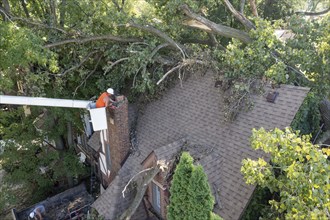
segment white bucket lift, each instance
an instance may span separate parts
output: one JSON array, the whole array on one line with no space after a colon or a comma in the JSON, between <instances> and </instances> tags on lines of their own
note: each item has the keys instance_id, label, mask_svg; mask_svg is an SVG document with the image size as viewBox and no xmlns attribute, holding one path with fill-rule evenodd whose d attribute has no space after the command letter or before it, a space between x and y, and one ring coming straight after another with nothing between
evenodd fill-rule
<instances>
[{"instance_id":1,"label":"white bucket lift","mask_svg":"<svg viewBox=\"0 0 330 220\"><path fill-rule=\"evenodd\" d=\"M92 101L79 100L63 99L50 98L36 97L16 96L0 95L0 104L22 105L41 106L59 107L74 108L80 108L88 110L90 113L93 130L96 131L107 129L107 125L106 108L100 108L88 109Z\"/></svg>"}]
</instances>

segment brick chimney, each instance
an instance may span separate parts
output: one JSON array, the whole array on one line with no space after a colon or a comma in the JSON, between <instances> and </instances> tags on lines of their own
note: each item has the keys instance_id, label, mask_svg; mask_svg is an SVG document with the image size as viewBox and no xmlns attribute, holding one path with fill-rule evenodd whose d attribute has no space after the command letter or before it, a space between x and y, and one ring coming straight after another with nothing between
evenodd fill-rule
<instances>
[{"instance_id":1,"label":"brick chimney","mask_svg":"<svg viewBox=\"0 0 330 220\"><path fill-rule=\"evenodd\" d=\"M107 110L108 137L110 147L111 169L110 174L109 183L113 180L124 163L129 155L130 145L129 129L128 116L128 100L123 96L117 96L116 98L118 102L118 106L115 108L108 107Z\"/></svg>"}]
</instances>

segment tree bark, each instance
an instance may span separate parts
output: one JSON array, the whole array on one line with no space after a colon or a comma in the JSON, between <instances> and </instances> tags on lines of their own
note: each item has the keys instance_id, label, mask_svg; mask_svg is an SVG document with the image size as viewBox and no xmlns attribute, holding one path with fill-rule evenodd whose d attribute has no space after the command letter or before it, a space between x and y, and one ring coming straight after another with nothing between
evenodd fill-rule
<instances>
[{"instance_id":1,"label":"tree bark","mask_svg":"<svg viewBox=\"0 0 330 220\"><path fill-rule=\"evenodd\" d=\"M243 24L246 29L248 30L255 29L255 28L254 24L245 17L245 16L238 12L228 0L223 0L226 6L238 21Z\"/></svg>"},{"instance_id":2,"label":"tree bark","mask_svg":"<svg viewBox=\"0 0 330 220\"><path fill-rule=\"evenodd\" d=\"M252 10L252 14L256 17L258 17L258 14L255 0L249 0L251 9Z\"/></svg>"},{"instance_id":3,"label":"tree bark","mask_svg":"<svg viewBox=\"0 0 330 220\"><path fill-rule=\"evenodd\" d=\"M2 2L0 2L1 4L0 6L4 7L3 8L2 10L4 11L1 13L3 18L3 21L8 21L9 19L8 17L10 13L10 5L8 1L9 0L2 0Z\"/></svg>"},{"instance_id":4,"label":"tree bark","mask_svg":"<svg viewBox=\"0 0 330 220\"><path fill-rule=\"evenodd\" d=\"M58 46L60 46L71 43L76 43L80 44L89 42L93 41L104 40L108 40L120 42L125 43L138 42L142 41L141 39L133 38L126 38L109 35L105 35L101 36L95 36L77 39L69 39L53 43L48 44L43 47L48 48L50 48Z\"/></svg>"},{"instance_id":5,"label":"tree bark","mask_svg":"<svg viewBox=\"0 0 330 220\"><path fill-rule=\"evenodd\" d=\"M6 21L6 17L5 13L3 9L2 3L0 0L0 13L3 21Z\"/></svg>"},{"instance_id":6,"label":"tree bark","mask_svg":"<svg viewBox=\"0 0 330 220\"><path fill-rule=\"evenodd\" d=\"M167 42L174 48L179 49L185 58L185 55L183 51L183 46L176 42L164 33L157 29L149 25L146 25L144 26L133 23L129 23L125 25L128 27L133 27L141 30L146 31L155 35L163 39Z\"/></svg>"},{"instance_id":7,"label":"tree bark","mask_svg":"<svg viewBox=\"0 0 330 220\"><path fill-rule=\"evenodd\" d=\"M240 12L243 16L244 12L245 0L241 0L240 3Z\"/></svg>"},{"instance_id":8,"label":"tree bark","mask_svg":"<svg viewBox=\"0 0 330 220\"><path fill-rule=\"evenodd\" d=\"M141 202L148 186L148 185L158 173L160 170L161 169L157 166L147 172L143 177L141 182L136 188L136 194L133 201L127 210L120 216L120 220L130 220L133 214L134 214Z\"/></svg>"},{"instance_id":9,"label":"tree bark","mask_svg":"<svg viewBox=\"0 0 330 220\"><path fill-rule=\"evenodd\" d=\"M24 22L28 24L35 25L43 28L52 29L56 30L62 33L66 34L68 33L64 30L60 28L49 26L46 24L41 23L25 18L15 17L11 17L11 20L16 21L14 20L19 21L20 21Z\"/></svg>"},{"instance_id":10,"label":"tree bark","mask_svg":"<svg viewBox=\"0 0 330 220\"><path fill-rule=\"evenodd\" d=\"M66 10L67 0L62 0L60 6L60 24L59 22L60 27L64 28L62 27L64 27L65 19Z\"/></svg>"},{"instance_id":11,"label":"tree bark","mask_svg":"<svg viewBox=\"0 0 330 220\"><path fill-rule=\"evenodd\" d=\"M186 25L216 34L218 34L225 37L231 38L235 38L245 43L249 43L251 42L251 38L249 37L248 33L226 26L219 24L217 24L199 15L198 15L191 11L189 7L185 4L180 6L180 9L185 15L194 20L197 21L197 25L186 23Z\"/></svg>"},{"instance_id":12,"label":"tree bark","mask_svg":"<svg viewBox=\"0 0 330 220\"><path fill-rule=\"evenodd\" d=\"M9 14L10 14L10 5L8 1L9 0L2 0L3 7L6 13Z\"/></svg>"},{"instance_id":13,"label":"tree bark","mask_svg":"<svg viewBox=\"0 0 330 220\"><path fill-rule=\"evenodd\" d=\"M316 16L325 14L329 12L330 10L330 8L328 8L326 9L318 12L302 11L296 11L295 14L303 15L308 16Z\"/></svg>"},{"instance_id":14,"label":"tree bark","mask_svg":"<svg viewBox=\"0 0 330 220\"><path fill-rule=\"evenodd\" d=\"M30 18L29 12L27 8L27 6L25 2L25 0L20 0L22 6L24 11L27 18Z\"/></svg>"},{"instance_id":15,"label":"tree bark","mask_svg":"<svg viewBox=\"0 0 330 220\"><path fill-rule=\"evenodd\" d=\"M50 25L53 26L57 26L57 21L56 8L56 4L55 0L49 0L50 16L49 14L50 18Z\"/></svg>"}]
</instances>

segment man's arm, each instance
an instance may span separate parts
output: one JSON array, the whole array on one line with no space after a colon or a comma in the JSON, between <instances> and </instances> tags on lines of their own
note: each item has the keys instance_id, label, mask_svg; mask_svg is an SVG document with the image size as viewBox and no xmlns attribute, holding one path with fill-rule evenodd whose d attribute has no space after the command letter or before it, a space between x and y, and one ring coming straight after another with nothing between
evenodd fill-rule
<instances>
[{"instance_id":1,"label":"man's arm","mask_svg":"<svg viewBox=\"0 0 330 220\"><path fill-rule=\"evenodd\" d=\"M105 97L104 100L105 105L108 106L112 103L116 102L110 98L112 97L107 96L109 97Z\"/></svg>"}]
</instances>

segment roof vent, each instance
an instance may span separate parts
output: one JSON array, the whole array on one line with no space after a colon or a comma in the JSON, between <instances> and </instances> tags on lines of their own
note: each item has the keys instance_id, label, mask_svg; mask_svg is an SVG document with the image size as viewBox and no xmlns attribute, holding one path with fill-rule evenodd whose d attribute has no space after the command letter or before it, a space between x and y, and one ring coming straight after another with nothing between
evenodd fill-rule
<instances>
[{"instance_id":1,"label":"roof vent","mask_svg":"<svg viewBox=\"0 0 330 220\"><path fill-rule=\"evenodd\" d=\"M267 102L274 103L276 99L279 94L279 92L274 91L272 92L268 92L267 97L266 98Z\"/></svg>"}]
</instances>

